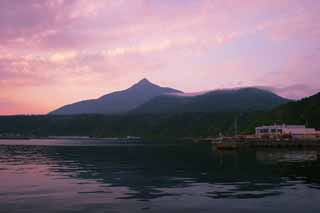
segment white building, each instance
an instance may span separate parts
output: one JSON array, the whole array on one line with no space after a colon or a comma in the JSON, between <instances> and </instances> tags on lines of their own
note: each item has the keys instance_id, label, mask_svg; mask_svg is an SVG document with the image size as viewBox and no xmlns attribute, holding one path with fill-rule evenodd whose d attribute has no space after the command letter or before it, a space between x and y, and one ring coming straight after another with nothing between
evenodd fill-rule
<instances>
[{"instance_id":1,"label":"white building","mask_svg":"<svg viewBox=\"0 0 320 213\"><path fill-rule=\"evenodd\" d=\"M260 137L266 136L273 137L288 135L292 136L294 138L316 138L320 137L320 132L313 128L307 128L303 125L287 125L282 125L261 126L256 128L256 135Z\"/></svg>"}]
</instances>

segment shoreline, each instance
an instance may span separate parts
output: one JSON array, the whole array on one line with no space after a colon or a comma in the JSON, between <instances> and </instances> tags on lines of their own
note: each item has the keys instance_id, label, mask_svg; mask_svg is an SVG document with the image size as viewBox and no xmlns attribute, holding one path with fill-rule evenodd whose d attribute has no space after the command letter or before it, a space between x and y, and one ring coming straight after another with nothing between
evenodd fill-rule
<instances>
[{"instance_id":1,"label":"shoreline","mask_svg":"<svg viewBox=\"0 0 320 213\"><path fill-rule=\"evenodd\" d=\"M108 138L103 138L84 136L60 136L38 137L31 137L23 136L19 137L19 136L10 137L6 137L0 136L0 140L42 140L40 139L47 140L126 140L130 141L143 140L143 138L122 138L118 137Z\"/></svg>"}]
</instances>

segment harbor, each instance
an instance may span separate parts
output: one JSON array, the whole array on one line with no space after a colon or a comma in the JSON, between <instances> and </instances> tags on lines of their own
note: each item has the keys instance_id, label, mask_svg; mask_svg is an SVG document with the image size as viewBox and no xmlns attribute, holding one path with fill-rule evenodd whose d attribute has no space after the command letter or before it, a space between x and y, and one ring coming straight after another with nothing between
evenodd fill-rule
<instances>
[{"instance_id":1,"label":"harbor","mask_svg":"<svg viewBox=\"0 0 320 213\"><path fill-rule=\"evenodd\" d=\"M211 144L218 149L226 149L251 148L306 148L310 147L311 148L315 148L320 147L320 139L304 139L276 138L278 139L270 138L261 138L253 136L244 136L243 135L239 136L222 137L214 138L190 138L181 140L182 142L197 143Z\"/></svg>"},{"instance_id":2,"label":"harbor","mask_svg":"<svg viewBox=\"0 0 320 213\"><path fill-rule=\"evenodd\" d=\"M229 137L221 137L212 139L211 143L216 146L217 149L226 150L242 148L297 148L320 147L320 131L313 128L307 128L303 125L288 125L282 124L284 125L261 126L256 128L255 134L251 135L237 135Z\"/></svg>"},{"instance_id":3,"label":"harbor","mask_svg":"<svg viewBox=\"0 0 320 213\"><path fill-rule=\"evenodd\" d=\"M247 140L241 141L234 139L233 140L215 141L211 142L217 149L224 150L236 149L245 148L313 148L320 148L320 140L287 140L283 141L267 140Z\"/></svg>"}]
</instances>

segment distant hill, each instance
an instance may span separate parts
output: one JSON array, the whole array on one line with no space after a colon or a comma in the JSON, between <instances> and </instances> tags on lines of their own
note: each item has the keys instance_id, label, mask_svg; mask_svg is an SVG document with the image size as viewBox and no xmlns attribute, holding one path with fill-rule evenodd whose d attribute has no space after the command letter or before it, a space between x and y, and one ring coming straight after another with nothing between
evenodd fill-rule
<instances>
[{"instance_id":1,"label":"distant hill","mask_svg":"<svg viewBox=\"0 0 320 213\"><path fill-rule=\"evenodd\" d=\"M276 108L271 111L259 116L251 126L255 126L263 124L273 124L275 123L280 124L284 123L289 124L305 124L310 127L320 128L320 93L312 96L301 100L288 103L280 106Z\"/></svg>"},{"instance_id":2,"label":"distant hill","mask_svg":"<svg viewBox=\"0 0 320 213\"><path fill-rule=\"evenodd\" d=\"M170 93L181 93L181 91L174 89L165 87L161 87L152 83L146 79L143 79L131 87L125 90L116 92L109 94L103 96L97 99L87 100L79 102L64 106L58 109L53 111L48 114L57 115L63 115L86 114L114 114L125 113L129 111L134 109L144 103L159 95Z\"/></svg>"},{"instance_id":3,"label":"distant hill","mask_svg":"<svg viewBox=\"0 0 320 213\"><path fill-rule=\"evenodd\" d=\"M234 123L237 119L238 129L240 133L253 133L255 127L259 125L276 123L280 124L284 123L291 124L303 124L307 123L309 127L320 128L320 93L316 95L297 101L293 101L276 107L271 110L259 111L255 111L252 109L266 109L271 108L279 102L273 100L288 101L265 91L257 90L253 88L245 88L240 90L218 91L194 97L178 96L173 95L157 97L147 104L153 103L152 107L161 106L156 108L168 112L167 106L174 113L150 113L136 114L132 113L112 115L73 115L57 116L53 115L35 116L0 116L0 134L6 135L41 136L55 135L66 136L74 135L79 136L112 137L140 136L147 138L168 138L197 137L218 136L220 132L225 135L234 135ZM220 105L216 108L213 100L216 100L222 93L224 97L233 97L237 95L237 104L227 99L220 98ZM216 112L186 112L198 102L196 110L203 109L203 111L211 109ZM200 108L202 103L209 104L205 108ZM212 101L202 102L208 97L212 98ZM161 100L166 100L165 104L161 105ZM175 105L177 97L179 102ZM272 99L272 104L268 105ZM224 108L221 106L224 102Z\"/></svg>"},{"instance_id":4,"label":"distant hill","mask_svg":"<svg viewBox=\"0 0 320 213\"><path fill-rule=\"evenodd\" d=\"M158 86L145 79L144 79L125 90L116 92L105 95L97 99L86 100L64 106L50 113L52 115L65 115L88 114L168 114L191 112L199 113L224 112L239 112L266 111L288 102L289 100L281 97L267 90L252 87L236 89L229 89L210 91L210 92L194 94L190 96L178 90L170 88Z\"/></svg>"},{"instance_id":5,"label":"distant hill","mask_svg":"<svg viewBox=\"0 0 320 213\"><path fill-rule=\"evenodd\" d=\"M147 114L159 114L189 112L239 112L262 111L266 111L285 103L286 103L290 100L281 97L269 91L251 87L249 88L245 88L225 90L217 90L200 95L191 97L178 95L164 95L158 96L143 104L132 111L130 113Z\"/></svg>"}]
</instances>

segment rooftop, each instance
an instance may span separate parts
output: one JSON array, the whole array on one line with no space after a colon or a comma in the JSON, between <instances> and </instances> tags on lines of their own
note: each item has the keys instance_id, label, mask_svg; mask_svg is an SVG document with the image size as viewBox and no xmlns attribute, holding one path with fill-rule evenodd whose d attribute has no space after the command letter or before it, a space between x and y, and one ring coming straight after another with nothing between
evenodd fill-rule
<instances>
[{"instance_id":1,"label":"rooftop","mask_svg":"<svg viewBox=\"0 0 320 213\"><path fill-rule=\"evenodd\" d=\"M289 125L284 124L280 125L271 125L261 126L257 127L257 129L264 128L306 128L306 126L304 125Z\"/></svg>"}]
</instances>

